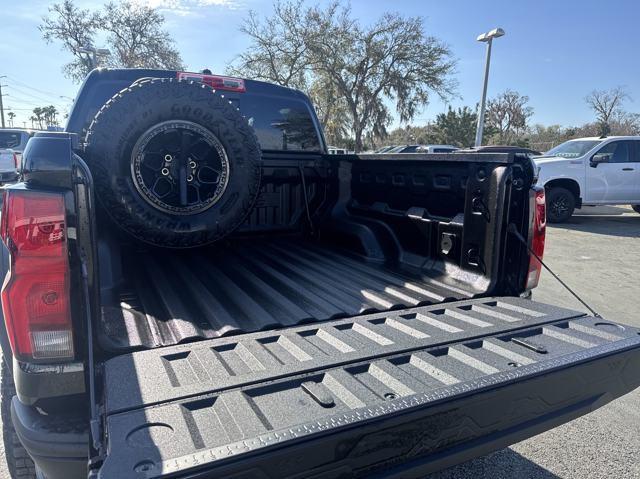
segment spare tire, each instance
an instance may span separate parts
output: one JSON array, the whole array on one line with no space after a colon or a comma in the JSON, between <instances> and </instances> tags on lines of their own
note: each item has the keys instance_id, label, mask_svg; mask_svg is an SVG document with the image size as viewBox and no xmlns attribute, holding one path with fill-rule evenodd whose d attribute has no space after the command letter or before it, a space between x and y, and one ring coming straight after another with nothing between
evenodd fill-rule
<instances>
[{"instance_id":1,"label":"spare tire","mask_svg":"<svg viewBox=\"0 0 640 479\"><path fill-rule=\"evenodd\" d=\"M216 241L233 231L243 222L258 196L261 177L261 151L255 134L239 110L220 93L201 83L171 79L147 79L133 84L112 97L98 112L90 126L85 141L86 160L93 175L96 195L100 204L115 223L137 239L157 246L178 248L198 246Z\"/></svg>"}]
</instances>

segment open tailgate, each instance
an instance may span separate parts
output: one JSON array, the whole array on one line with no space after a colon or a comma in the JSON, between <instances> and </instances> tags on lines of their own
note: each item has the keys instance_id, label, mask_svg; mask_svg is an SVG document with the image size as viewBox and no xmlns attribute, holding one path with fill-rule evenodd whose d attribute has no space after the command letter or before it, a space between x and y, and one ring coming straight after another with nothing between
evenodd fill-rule
<instances>
[{"instance_id":1,"label":"open tailgate","mask_svg":"<svg viewBox=\"0 0 640 479\"><path fill-rule=\"evenodd\" d=\"M109 360L104 364L104 423L108 452L98 473L101 478L202 477L267 478L302 477L417 476L488 453L585 414L640 385L640 336L638 330L572 311L516 298L488 298L394 311L132 353Z\"/></svg>"}]
</instances>

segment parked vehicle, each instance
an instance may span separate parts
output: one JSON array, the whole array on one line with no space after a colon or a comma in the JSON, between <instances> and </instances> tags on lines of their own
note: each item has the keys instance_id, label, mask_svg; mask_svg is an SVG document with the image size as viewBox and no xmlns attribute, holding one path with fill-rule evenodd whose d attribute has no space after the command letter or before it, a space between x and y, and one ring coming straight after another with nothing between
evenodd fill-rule
<instances>
[{"instance_id":1,"label":"parked vehicle","mask_svg":"<svg viewBox=\"0 0 640 479\"><path fill-rule=\"evenodd\" d=\"M488 153L517 153L526 154L532 156L540 156L543 154L541 152L529 148L517 146L501 145L488 145L475 148L473 150L477 152Z\"/></svg>"},{"instance_id":2,"label":"parked vehicle","mask_svg":"<svg viewBox=\"0 0 640 479\"><path fill-rule=\"evenodd\" d=\"M414 151L420 153L450 153L458 150L460 148L450 145L421 145Z\"/></svg>"},{"instance_id":3,"label":"parked vehicle","mask_svg":"<svg viewBox=\"0 0 640 479\"><path fill-rule=\"evenodd\" d=\"M594 410L640 385L640 336L638 329L522 298L538 284L541 266L545 237L544 189L535 187L535 168L528 156L505 153L416 154L400 161L383 155L329 155L310 100L300 92L257 81L171 71L99 69L91 73L82 86L64 133L41 132L31 139L24 154L23 182L5 188L0 228L5 276L0 341L4 357L2 412L7 461L14 477L34 477L35 472L48 479L182 477L418 477L509 445Z\"/></svg>"},{"instance_id":4,"label":"parked vehicle","mask_svg":"<svg viewBox=\"0 0 640 479\"><path fill-rule=\"evenodd\" d=\"M416 148L420 145L398 145L384 152L385 153L389 154L390 153L400 153L407 148L416 147Z\"/></svg>"},{"instance_id":5,"label":"parked vehicle","mask_svg":"<svg viewBox=\"0 0 640 479\"><path fill-rule=\"evenodd\" d=\"M16 153L18 161L18 165L20 166L22 154L26 146L29 139L34 135L35 131L29 129L7 128L0 128L0 150L9 149Z\"/></svg>"},{"instance_id":6,"label":"parked vehicle","mask_svg":"<svg viewBox=\"0 0 640 479\"><path fill-rule=\"evenodd\" d=\"M348 150L344 148L340 148L332 146L328 146L327 149L328 154L337 155L343 155L353 153Z\"/></svg>"},{"instance_id":7,"label":"parked vehicle","mask_svg":"<svg viewBox=\"0 0 640 479\"><path fill-rule=\"evenodd\" d=\"M385 153L397 147L397 145L388 145L390 146L386 146L379 149L374 152L378 154Z\"/></svg>"},{"instance_id":8,"label":"parked vehicle","mask_svg":"<svg viewBox=\"0 0 640 479\"><path fill-rule=\"evenodd\" d=\"M538 185L543 186L547 191L548 218L550 222L565 222L571 217L575 209L584 206L630 204L640 213L640 202L640 137L595 137L570 140L557 146L534 160L539 168L539 178Z\"/></svg>"},{"instance_id":9,"label":"parked vehicle","mask_svg":"<svg viewBox=\"0 0 640 479\"><path fill-rule=\"evenodd\" d=\"M400 145L389 149L385 151L381 151L381 153L393 154L400 153L449 153L458 150L458 148L454 146L450 145L425 145L416 144L412 145Z\"/></svg>"},{"instance_id":10,"label":"parked vehicle","mask_svg":"<svg viewBox=\"0 0 640 479\"><path fill-rule=\"evenodd\" d=\"M0 149L0 184L17 180L18 176L18 170L19 164L18 155L13 149Z\"/></svg>"}]
</instances>

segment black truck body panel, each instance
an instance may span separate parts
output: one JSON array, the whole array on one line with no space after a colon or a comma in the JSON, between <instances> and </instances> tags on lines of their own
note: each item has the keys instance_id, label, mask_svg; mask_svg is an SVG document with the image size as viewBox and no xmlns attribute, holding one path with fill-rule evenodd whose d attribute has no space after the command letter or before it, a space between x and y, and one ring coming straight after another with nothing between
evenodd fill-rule
<instances>
[{"instance_id":1,"label":"black truck body panel","mask_svg":"<svg viewBox=\"0 0 640 479\"><path fill-rule=\"evenodd\" d=\"M421 473L460 461L524 438L585 413L638 386L640 379L636 372L640 362L640 336L637 329L622 327L583 314L519 299L489 298L363 316L304 326L122 355L105 363L106 426L111 447L99 477L196 477L198 471L217 477L363 477L393 466L400 477L406 477L406 461L420 463Z\"/></svg>"},{"instance_id":2,"label":"black truck body panel","mask_svg":"<svg viewBox=\"0 0 640 479\"><path fill-rule=\"evenodd\" d=\"M25 153L22 182L9 188L64 193L68 236L73 331L75 358L67 362L13 361L4 324L0 328L2 351L13 367L17 392L11 405L12 422L23 445L49 479L152 477L415 477L484 454L577 417L639 386L640 336L637 330L576 312L524 300L530 255L511 230L531 240L534 209L534 166L528 157L502 153L371 155L329 155L312 104L302 92L246 80L247 92L224 95L255 121L257 137L263 142L261 195L242 225L222 241L193 251L177 252L140 245L121 233L94 202L92 176L82 158L83 136L96 111L115 93L144 77L176 78L175 71L139 70L98 70L88 76L73 107L65 133L41 133L32 138ZM281 100L301 110L311 124L309 148L280 148L269 131L272 112ZM11 258L3 247L2 262L5 273Z\"/></svg>"}]
</instances>

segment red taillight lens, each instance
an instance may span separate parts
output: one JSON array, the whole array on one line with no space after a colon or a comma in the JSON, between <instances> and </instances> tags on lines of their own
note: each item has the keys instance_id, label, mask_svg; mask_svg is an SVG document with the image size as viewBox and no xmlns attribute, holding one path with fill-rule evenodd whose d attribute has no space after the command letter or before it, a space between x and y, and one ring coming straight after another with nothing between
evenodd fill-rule
<instances>
[{"instance_id":1,"label":"red taillight lens","mask_svg":"<svg viewBox=\"0 0 640 479\"><path fill-rule=\"evenodd\" d=\"M16 170L19 169L20 165L20 159L17 153L14 152L13 154L14 162Z\"/></svg>"},{"instance_id":2,"label":"red taillight lens","mask_svg":"<svg viewBox=\"0 0 640 479\"><path fill-rule=\"evenodd\" d=\"M73 358L73 339L69 300L69 266L67 252L64 199L61 194L34 192L23 190L4 190L0 235L10 251L10 267L2 288L2 306L9 339L15 357L22 360L33 359L52 360Z\"/></svg>"},{"instance_id":3,"label":"red taillight lens","mask_svg":"<svg viewBox=\"0 0 640 479\"><path fill-rule=\"evenodd\" d=\"M530 240L530 246L532 251L542 260L545 246L546 228L546 209L545 192L544 188L535 188L534 193L533 210ZM542 268L542 264L534 255L530 255L529 266L525 289L529 290L535 288L538 284Z\"/></svg>"},{"instance_id":4,"label":"red taillight lens","mask_svg":"<svg viewBox=\"0 0 640 479\"><path fill-rule=\"evenodd\" d=\"M178 72L176 77L180 80L188 80L201 82L217 90L222 90L239 92L241 93L246 91L244 80L237 78L213 75L184 72Z\"/></svg>"}]
</instances>

